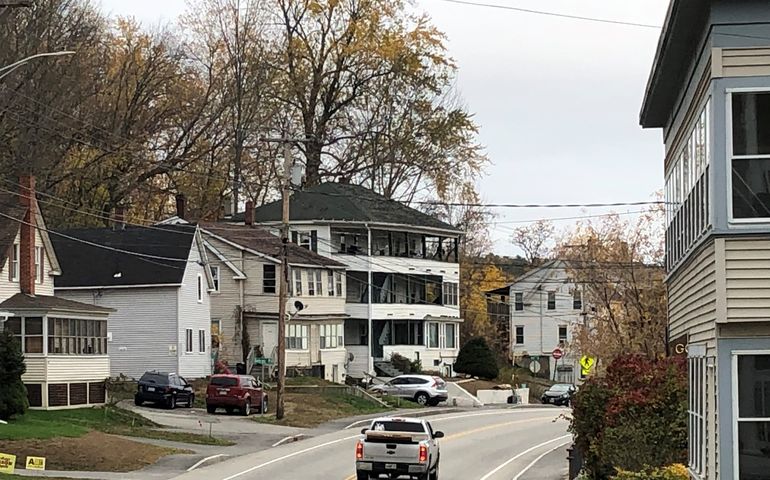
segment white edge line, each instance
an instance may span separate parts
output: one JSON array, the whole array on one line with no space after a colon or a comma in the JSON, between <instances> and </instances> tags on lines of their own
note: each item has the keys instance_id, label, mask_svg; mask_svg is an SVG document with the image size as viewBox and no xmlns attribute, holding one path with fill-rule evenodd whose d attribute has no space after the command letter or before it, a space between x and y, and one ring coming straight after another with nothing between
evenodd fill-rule
<instances>
[{"instance_id":1,"label":"white edge line","mask_svg":"<svg viewBox=\"0 0 770 480\"><path fill-rule=\"evenodd\" d=\"M224 456L226 456L223 454L217 454L205 458L201 460L186 470L188 472L190 472L196 469L201 465L206 462L210 460Z\"/></svg>"},{"instance_id":2,"label":"white edge line","mask_svg":"<svg viewBox=\"0 0 770 480\"><path fill-rule=\"evenodd\" d=\"M413 418L421 418L433 422L438 421L451 420L461 418L468 418L481 416L498 415L505 415L519 413L530 412L557 411L562 409L547 408L528 408L524 409L520 408L512 409L501 409L494 411L489 411L481 413L469 413L451 416L447 417L442 415L418 417L410 417ZM347 426L342 430L347 430L356 426L372 422L372 418L367 420L357 421Z\"/></svg>"},{"instance_id":3,"label":"white edge line","mask_svg":"<svg viewBox=\"0 0 770 480\"><path fill-rule=\"evenodd\" d=\"M347 430L359 425L363 425L372 422L372 420L379 417L375 417L366 419L354 422L347 426L342 429ZM432 417L436 417L443 414L439 413L438 415L428 415L408 414L412 412L406 412L401 415L408 418L414 418L423 419L421 418L429 419ZM444 415L448 414L450 410L456 410L452 407L442 409L432 410L432 412L436 412L447 411ZM399 415L391 415L395 417ZM387 414L383 415L387 417Z\"/></svg>"},{"instance_id":4,"label":"white edge line","mask_svg":"<svg viewBox=\"0 0 770 480\"><path fill-rule=\"evenodd\" d=\"M572 438L572 435L566 435L561 437L555 438L532 447L518 454L496 468L478 480L486 480L488 479L511 463L525 455L535 450L551 443L569 438Z\"/></svg>"},{"instance_id":5,"label":"white edge line","mask_svg":"<svg viewBox=\"0 0 770 480\"><path fill-rule=\"evenodd\" d=\"M562 448L570 443L570 441L561 444L551 449L544 453L539 456L522 470L512 479L514 480L518 480L531 468L546 456L553 452Z\"/></svg>"},{"instance_id":6,"label":"white edge line","mask_svg":"<svg viewBox=\"0 0 770 480\"><path fill-rule=\"evenodd\" d=\"M305 437L305 434L298 434L296 435L288 436L280 440L271 446L274 448L289 442L299 441L301 438Z\"/></svg>"},{"instance_id":7,"label":"white edge line","mask_svg":"<svg viewBox=\"0 0 770 480\"><path fill-rule=\"evenodd\" d=\"M321 444L298 451L269 461L255 466L248 469L225 478L222 480L232 480L246 474L289 458L328 446L339 443L359 437L359 435L355 435L332 441Z\"/></svg>"}]
</instances>

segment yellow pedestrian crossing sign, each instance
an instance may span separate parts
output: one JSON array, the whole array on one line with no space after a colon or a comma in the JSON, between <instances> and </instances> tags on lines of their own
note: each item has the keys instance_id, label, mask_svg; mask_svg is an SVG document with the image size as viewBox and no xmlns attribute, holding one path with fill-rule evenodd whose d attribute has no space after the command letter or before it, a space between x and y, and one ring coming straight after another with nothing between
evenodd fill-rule
<instances>
[{"instance_id":1,"label":"yellow pedestrian crossing sign","mask_svg":"<svg viewBox=\"0 0 770 480\"><path fill-rule=\"evenodd\" d=\"M581 377L585 377L589 375L596 363L596 359L585 355L580 358L581 373Z\"/></svg>"},{"instance_id":2,"label":"yellow pedestrian crossing sign","mask_svg":"<svg viewBox=\"0 0 770 480\"><path fill-rule=\"evenodd\" d=\"M45 470L45 466L46 460L44 457L30 457L28 456L26 460L26 470Z\"/></svg>"}]
</instances>

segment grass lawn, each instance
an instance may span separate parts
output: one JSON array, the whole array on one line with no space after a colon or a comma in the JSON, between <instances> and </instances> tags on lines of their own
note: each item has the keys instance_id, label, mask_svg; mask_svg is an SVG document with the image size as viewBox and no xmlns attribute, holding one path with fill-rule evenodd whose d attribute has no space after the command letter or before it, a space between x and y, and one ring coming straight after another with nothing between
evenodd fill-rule
<instances>
[{"instance_id":1,"label":"grass lawn","mask_svg":"<svg viewBox=\"0 0 770 480\"><path fill-rule=\"evenodd\" d=\"M285 399L285 418L279 421L275 419L275 394L271 395L268 414L251 416L254 421L297 427L311 428L336 419L354 416L381 413L389 410L368 401L348 394L328 393L317 394L309 393L287 393Z\"/></svg>"}]
</instances>

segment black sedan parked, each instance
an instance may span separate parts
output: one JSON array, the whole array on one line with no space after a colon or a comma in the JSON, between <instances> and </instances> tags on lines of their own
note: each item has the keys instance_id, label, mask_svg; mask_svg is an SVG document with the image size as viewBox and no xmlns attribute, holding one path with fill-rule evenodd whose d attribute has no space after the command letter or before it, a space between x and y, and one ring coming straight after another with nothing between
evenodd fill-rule
<instances>
[{"instance_id":1,"label":"black sedan parked","mask_svg":"<svg viewBox=\"0 0 770 480\"><path fill-rule=\"evenodd\" d=\"M569 406L571 401L572 395L575 393L576 389L573 385L565 384L556 384L551 387L545 392L541 398L541 402L544 404L553 404L559 406Z\"/></svg>"},{"instance_id":2,"label":"black sedan parked","mask_svg":"<svg viewBox=\"0 0 770 480\"><path fill-rule=\"evenodd\" d=\"M174 409L178 404L183 404L188 407L192 407L194 402L194 393L192 388L185 379L174 373L168 373L152 371L144 373L138 383L137 391L135 395L135 405L140 406L145 402L150 402L162 405L170 409Z\"/></svg>"}]
</instances>

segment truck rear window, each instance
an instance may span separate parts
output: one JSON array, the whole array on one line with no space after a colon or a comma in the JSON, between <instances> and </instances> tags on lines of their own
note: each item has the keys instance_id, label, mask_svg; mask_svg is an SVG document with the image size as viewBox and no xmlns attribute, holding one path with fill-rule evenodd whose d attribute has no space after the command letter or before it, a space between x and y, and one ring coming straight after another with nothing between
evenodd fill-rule
<instances>
[{"instance_id":1,"label":"truck rear window","mask_svg":"<svg viewBox=\"0 0 770 480\"><path fill-rule=\"evenodd\" d=\"M210 385L214 386L233 387L238 385L238 379L229 377L216 377L211 379Z\"/></svg>"},{"instance_id":2,"label":"truck rear window","mask_svg":"<svg viewBox=\"0 0 770 480\"><path fill-rule=\"evenodd\" d=\"M372 425L371 430L378 431L397 432L420 433L426 433L422 423L386 421L382 422L376 422Z\"/></svg>"}]
</instances>

